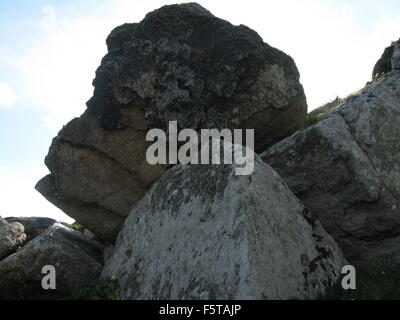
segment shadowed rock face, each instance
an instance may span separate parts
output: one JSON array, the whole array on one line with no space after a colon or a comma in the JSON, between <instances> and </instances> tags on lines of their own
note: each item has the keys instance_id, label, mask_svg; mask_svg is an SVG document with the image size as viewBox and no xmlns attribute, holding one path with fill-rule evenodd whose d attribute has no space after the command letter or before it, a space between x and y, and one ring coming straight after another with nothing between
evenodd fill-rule
<instances>
[{"instance_id":1,"label":"shadowed rock face","mask_svg":"<svg viewBox=\"0 0 400 320\"><path fill-rule=\"evenodd\" d=\"M398 44L400 41L394 41L390 46L385 49L381 57L377 62L374 67L372 75L372 79L375 80L379 79L382 76L394 70L400 70L400 59L399 48Z\"/></svg>"},{"instance_id":2,"label":"shadowed rock face","mask_svg":"<svg viewBox=\"0 0 400 320\"><path fill-rule=\"evenodd\" d=\"M43 233L22 247L22 249L9 256L0 262L0 285L3 283L10 283L17 287L19 292L23 297L28 299L53 298L70 296L76 294L81 288L95 280L97 280L102 270L102 245L93 240L86 237L81 233L70 229L56 222ZM42 269L46 265L54 266L56 274L56 290L43 290L41 284L43 276Z\"/></svg>"},{"instance_id":3,"label":"shadowed rock face","mask_svg":"<svg viewBox=\"0 0 400 320\"><path fill-rule=\"evenodd\" d=\"M256 156L254 174L247 176L236 176L234 165L183 166L179 165L167 171L152 187L131 213L118 237L111 256L107 259L102 275L117 279L120 284L120 299L273 299L310 298L322 293L338 279L342 266L346 263L334 240L324 230L316 219L312 217L275 171Z\"/></svg>"},{"instance_id":4,"label":"shadowed rock face","mask_svg":"<svg viewBox=\"0 0 400 320\"><path fill-rule=\"evenodd\" d=\"M95 88L93 97L87 102L88 110L79 118L75 119L62 129L52 144L46 162L51 174L38 183L37 188L46 198L101 238L112 241L132 207L165 170L163 166L149 166L145 159L145 151L149 144L145 142L146 130L153 128L166 128L169 121L178 121L179 128L255 128L255 149L261 149L283 138L305 125L307 105L302 86L299 82L299 74L294 62L289 56L263 42L257 33L244 26L235 26L214 16L196 3L186 4L166 6L148 14L141 23L125 24L114 29L107 39L108 53L103 59L93 82Z\"/></svg>"},{"instance_id":5,"label":"shadowed rock face","mask_svg":"<svg viewBox=\"0 0 400 320\"><path fill-rule=\"evenodd\" d=\"M262 158L283 177L291 189L320 220L324 227L337 241L349 261L354 264L367 265L384 263L400 265L400 257L398 253L400 248L400 87L400 71L393 71L374 83L359 96L354 98L316 124L285 139L268 149L262 154Z\"/></svg>"}]
</instances>

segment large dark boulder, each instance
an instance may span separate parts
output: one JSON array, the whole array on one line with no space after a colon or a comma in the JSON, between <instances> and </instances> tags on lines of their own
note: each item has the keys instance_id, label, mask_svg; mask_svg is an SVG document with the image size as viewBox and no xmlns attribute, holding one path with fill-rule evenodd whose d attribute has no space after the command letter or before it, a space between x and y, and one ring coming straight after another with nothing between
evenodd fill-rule
<instances>
[{"instance_id":1,"label":"large dark boulder","mask_svg":"<svg viewBox=\"0 0 400 320\"><path fill-rule=\"evenodd\" d=\"M135 203L142 198L148 188L166 169L162 166L151 166L146 162L145 153L149 144L145 140L147 130L154 128L167 128L168 121L177 120L179 128L255 128L255 147L260 150L305 126L307 107L303 89L299 81L299 74L293 59L281 51L266 44L256 32L243 25L235 26L212 15L209 11L194 3L187 4L165 6L149 14L139 23L125 24L114 29L107 39L108 53L103 59L93 82L95 88L93 97L87 102L88 109L81 117L73 120L61 130L53 142L45 162L51 173L37 184L37 188L46 198L95 234L106 240L113 241L123 222Z\"/></svg>"}]
</instances>

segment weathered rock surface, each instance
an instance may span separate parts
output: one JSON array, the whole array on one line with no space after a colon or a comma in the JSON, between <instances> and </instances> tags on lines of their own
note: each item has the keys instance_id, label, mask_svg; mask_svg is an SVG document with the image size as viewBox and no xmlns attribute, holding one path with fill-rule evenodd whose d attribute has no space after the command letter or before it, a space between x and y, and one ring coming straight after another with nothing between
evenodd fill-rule
<instances>
[{"instance_id":1,"label":"weathered rock surface","mask_svg":"<svg viewBox=\"0 0 400 320\"><path fill-rule=\"evenodd\" d=\"M10 223L17 222L23 225L25 230L26 237L26 241L29 241L36 237L42 233L49 227L58 221L55 220L50 218L42 217L7 217L4 219Z\"/></svg>"},{"instance_id":2,"label":"weathered rock surface","mask_svg":"<svg viewBox=\"0 0 400 320\"><path fill-rule=\"evenodd\" d=\"M39 236L28 243L20 250L4 259L0 263L0 282L13 283L18 289L24 298L32 298L32 294L36 299L50 294L41 288L41 282L43 277L42 268L47 265L54 266L56 271L56 290L54 294L69 295L76 293L81 287L90 282L98 279L102 269L102 253L103 247L98 243L86 237L81 233L70 229L57 222Z\"/></svg>"},{"instance_id":3,"label":"weathered rock surface","mask_svg":"<svg viewBox=\"0 0 400 320\"><path fill-rule=\"evenodd\" d=\"M235 176L234 165L179 165L167 171L138 204L127 219L123 229L119 235L112 254L106 261L102 276L118 279L121 287L120 299L281 299L314 297L336 281L344 261L335 241L324 231L319 222L312 217L274 170L268 166L257 156L255 163L255 172L249 176Z\"/></svg>"},{"instance_id":4,"label":"weathered rock surface","mask_svg":"<svg viewBox=\"0 0 400 320\"><path fill-rule=\"evenodd\" d=\"M400 42L399 40L396 44L395 49L394 47L394 52L391 59L392 70L400 70Z\"/></svg>"},{"instance_id":5,"label":"weathered rock surface","mask_svg":"<svg viewBox=\"0 0 400 320\"><path fill-rule=\"evenodd\" d=\"M101 238L112 242L131 209L166 168L162 166L148 166L144 153L149 145L145 140L147 130L153 128L166 128L169 121L178 121L179 128L251 128L256 130L256 148L260 149L281 139L304 126L306 119L306 100L295 63L288 55L266 44L256 32L242 25L236 26L217 18L196 3L166 6L148 14L142 22L122 25L113 30L107 39L108 51L96 73L94 96L87 102L88 110L79 118L75 119L62 129L52 143L46 162L51 174L37 183L37 188L47 199Z\"/></svg>"},{"instance_id":6,"label":"weathered rock surface","mask_svg":"<svg viewBox=\"0 0 400 320\"><path fill-rule=\"evenodd\" d=\"M354 98L316 124L298 132L268 149L261 157L283 177L291 189L303 202L308 209L319 218L323 226L337 241L349 261L354 264L379 265L383 263L400 263L400 166L400 71L393 71L374 83L359 96Z\"/></svg>"},{"instance_id":7,"label":"weathered rock surface","mask_svg":"<svg viewBox=\"0 0 400 320\"><path fill-rule=\"evenodd\" d=\"M9 223L7 221L0 217L0 260L4 258L19 248L25 240L26 238L25 230L23 225L17 222Z\"/></svg>"},{"instance_id":8,"label":"weathered rock surface","mask_svg":"<svg viewBox=\"0 0 400 320\"><path fill-rule=\"evenodd\" d=\"M109 53L104 58L94 80L95 92L93 97L88 103L88 107L98 118L103 128L126 127L121 121L121 107L130 103L145 109L145 118L147 126L167 128L168 121L177 120L180 128L225 128L236 127L253 128L257 131L256 148L266 146L305 125L307 107L303 89L299 82L299 74L294 62L289 56L265 43L257 33L243 25L233 26L228 22L215 17L208 11L195 3L166 6L148 14L140 24L126 24L114 29L107 39Z\"/></svg>"},{"instance_id":9,"label":"weathered rock surface","mask_svg":"<svg viewBox=\"0 0 400 320\"><path fill-rule=\"evenodd\" d=\"M394 59L393 60L396 47L399 41L393 41L392 44L385 49L381 57L377 62L374 67L372 75L372 80L377 80L384 75L394 70L398 69L396 66L396 62L394 61L398 61L398 59Z\"/></svg>"}]
</instances>

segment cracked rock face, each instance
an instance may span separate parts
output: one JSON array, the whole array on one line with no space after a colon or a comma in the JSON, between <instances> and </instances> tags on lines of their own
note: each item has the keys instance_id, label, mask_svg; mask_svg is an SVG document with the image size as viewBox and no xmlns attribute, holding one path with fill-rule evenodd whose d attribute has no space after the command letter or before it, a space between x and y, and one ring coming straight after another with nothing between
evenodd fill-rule
<instances>
[{"instance_id":1,"label":"cracked rock face","mask_svg":"<svg viewBox=\"0 0 400 320\"><path fill-rule=\"evenodd\" d=\"M341 247L346 257L351 263L358 264L400 263L400 179L400 71L392 71L374 84L359 96L346 103L340 108L316 124L274 145L262 154L262 158L284 178L293 192L300 198L310 211L318 217L325 228L336 240Z\"/></svg>"},{"instance_id":2,"label":"cracked rock face","mask_svg":"<svg viewBox=\"0 0 400 320\"><path fill-rule=\"evenodd\" d=\"M261 149L285 137L305 125L307 105L295 63L289 56L263 42L257 33L243 25L235 26L214 16L197 4L196 3L166 6L148 14L140 23L125 24L114 29L107 39L108 53L103 59L93 82L95 88L93 97L87 102L88 110L79 118L75 119L62 129L52 143L46 162L51 174L40 181L36 187L46 198L87 228L103 239L113 241L124 220L134 205L163 172L166 167L146 165L145 152L148 146L145 140L146 131L152 128L166 129L169 121L178 121L179 128L246 128L255 129L255 148Z\"/></svg>"},{"instance_id":3,"label":"cracked rock face","mask_svg":"<svg viewBox=\"0 0 400 320\"><path fill-rule=\"evenodd\" d=\"M15 251L23 244L26 239L26 236L24 226L20 223L16 222L8 223L7 221L0 217L0 260L6 257Z\"/></svg>"},{"instance_id":4,"label":"cracked rock face","mask_svg":"<svg viewBox=\"0 0 400 320\"><path fill-rule=\"evenodd\" d=\"M103 247L95 241L86 237L82 233L70 229L56 222L43 233L28 243L20 250L0 262L0 283L11 283L18 287L22 295L28 295L27 298L31 295L36 299L50 294L59 295L71 295L75 294L86 284L98 279L102 269L102 253ZM48 265L54 266L56 274L56 291L51 293L41 289L42 278L45 276L42 272L42 268Z\"/></svg>"},{"instance_id":5,"label":"cracked rock face","mask_svg":"<svg viewBox=\"0 0 400 320\"><path fill-rule=\"evenodd\" d=\"M231 165L178 165L167 171L152 187L128 217L115 245L111 256L107 259L102 276L119 279L121 299L283 299L315 297L337 281L345 261L340 250L332 237L325 232L318 220L312 217L275 171L256 156L254 173L249 176L235 176L235 167Z\"/></svg>"}]
</instances>

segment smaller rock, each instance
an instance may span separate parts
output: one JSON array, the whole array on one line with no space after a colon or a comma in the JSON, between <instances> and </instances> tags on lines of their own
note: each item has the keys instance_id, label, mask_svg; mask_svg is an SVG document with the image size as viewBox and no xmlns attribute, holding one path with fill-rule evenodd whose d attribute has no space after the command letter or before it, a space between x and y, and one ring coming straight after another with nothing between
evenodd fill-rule
<instances>
[{"instance_id":1,"label":"smaller rock","mask_svg":"<svg viewBox=\"0 0 400 320\"><path fill-rule=\"evenodd\" d=\"M5 220L0 217L0 260L1 260L18 249L26 239L26 235L24 232L25 230L23 225L17 222L9 223Z\"/></svg>"},{"instance_id":2,"label":"smaller rock","mask_svg":"<svg viewBox=\"0 0 400 320\"><path fill-rule=\"evenodd\" d=\"M392 70L400 70L400 41L398 41L395 47L393 55L391 61L392 66Z\"/></svg>"},{"instance_id":3,"label":"smaller rock","mask_svg":"<svg viewBox=\"0 0 400 320\"><path fill-rule=\"evenodd\" d=\"M10 223L17 222L18 222L24 226L26 235L26 241L29 241L33 239L43 233L46 229L58 221L55 220L50 218L42 217L6 217L5 220Z\"/></svg>"},{"instance_id":4,"label":"smaller rock","mask_svg":"<svg viewBox=\"0 0 400 320\"><path fill-rule=\"evenodd\" d=\"M99 243L86 237L80 232L70 229L59 223L55 223L43 233L25 245L22 249L6 258L0 262L0 285L3 283L12 283L19 291L19 296L25 299L41 299L49 295L65 297L72 296L78 293L81 288L86 284L98 279L102 269L102 256L103 246ZM56 273L56 289L49 293L48 290L43 290L41 284L44 274L42 274L42 268L47 265L54 266Z\"/></svg>"}]
</instances>

